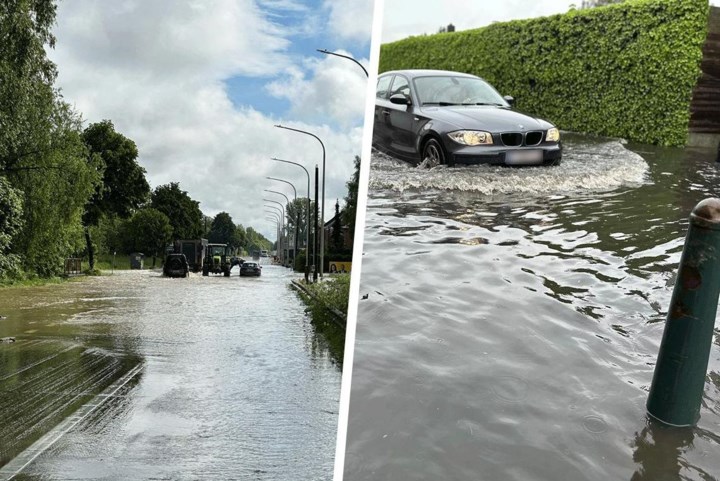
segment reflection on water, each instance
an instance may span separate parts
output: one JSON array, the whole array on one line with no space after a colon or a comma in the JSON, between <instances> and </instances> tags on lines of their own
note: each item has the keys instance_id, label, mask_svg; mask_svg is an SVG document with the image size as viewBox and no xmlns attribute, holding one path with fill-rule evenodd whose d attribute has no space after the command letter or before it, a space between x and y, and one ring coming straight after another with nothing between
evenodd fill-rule
<instances>
[{"instance_id":1,"label":"reflection on water","mask_svg":"<svg viewBox=\"0 0 720 481\"><path fill-rule=\"evenodd\" d=\"M662 430L649 423L644 408L690 210L702 198L719 195L720 173L712 152L662 148L569 136L563 164L557 167L517 169L490 167L418 170L380 154L374 154L362 273L357 329L345 480L406 479L600 480L613 479L715 479L720 470L720 341L714 343L701 420L697 429L686 431Z\"/></svg>"},{"instance_id":2,"label":"reflection on water","mask_svg":"<svg viewBox=\"0 0 720 481\"><path fill-rule=\"evenodd\" d=\"M142 373L109 397L23 471L22 479L39 480L92 479L290 479L307 480L326 479L332 476L341 373L324 340L309 321L303 302L287 287L292 275L284 268L267 265L261 278L240 278L234 269L232 278L192 276L188 279L167 279L157 272L135 271L43 288L0 290L0 307L7 319L0 321L0 337L15 336L17 342L0 346L0 467L50 428L89 400L132 368L142 364Z\"/></svg>"}]
</instances>

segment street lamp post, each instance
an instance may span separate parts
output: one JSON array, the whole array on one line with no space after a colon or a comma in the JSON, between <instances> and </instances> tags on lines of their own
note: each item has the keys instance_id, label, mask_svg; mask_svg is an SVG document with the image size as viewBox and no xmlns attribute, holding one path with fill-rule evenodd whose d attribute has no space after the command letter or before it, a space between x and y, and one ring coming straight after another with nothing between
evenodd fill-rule
<instances>
[{"instance_id":1,"label":"street lamp post","mask_svg":"<svg viewBox=\"0 0 720 481\"><path fill-rule=\"evenodd\" d=\"M295 227L294 242L294 247L293 264L295 263L295 259L297 255L298 249L299 226L300 214L297 203L297 191L294 185L290 182L282 179L271 177L265 177L269 180L273 180L286 183L292 187L294 194L294 204L296 211ZM295 266L293 265L293 269Z\"/></svg>"},{"instance_id":2,"label":"street lamp post","mask_svg":"<svg viewBox=\"0 0 720 481\"><path fill-rule=\"evenodd\" d=\"M285 222L285 220L286 219L284 206L282 203L275 201L271 199L264 199L266 198L262 199L267 202L271 202L280 206L282 215L282 221L281 234L284 230ZM286 256L284 253L282 257L283 265L284 265L286 260Z\"/></svg>"},{"instance_id":3,"label":"street lamp post","mask_svg":"<svg viewBox=\"0 0 720 481\"><path fill-rule=\"evenodd\" d=\"M365 75L369 77L369 75L367 71L363 65L358 61L352 57L328 51L327 49L315 49L319 52L325 54L331 55L348 59L356 63L362 69L365 74Z\"/></svg>"},{"instance_id":4,"label":"street lamp post","mask_svg":"<svg viewBox=\"0 0 720 481\"><path fill-rule=\"evenodd\" d=\"M277 224L276 229L276 242L278 253L278 258L282 258L282 249L281 228L282 218L278 208L273 206L265 205L266 209L265 212L267 214L275 216Z\"/></svg>"},{"instance_id":5,"label":"street lamp post","mask_svg":"<svg viewBox=\"0 0 720 481\"><path fill-rule=\"evenodd\" d=\"M296 162L281 159L272 157L271 160L298 166L304 170L307 176L307 187L306 230L306 272L305 270L306 278L306 283L309 273L309 252L308 250L310 246L310 181L310 175L307 169L303 165ZM316 255L314 243L312 248L313 256L313 260Z\"/></svg>"},{"instance_id":6,"label":"street lamp post","mask_svg":"<svg viewBox=\"0 0 720 481\"><path fill-rule=\"evenodd\" d=\"M321 223L320 223L322 231L320 238L320 277L323 277L324 255L324 222L325 188L326 166L326 152L324 144L318 136L309 132L285 126L279 124L274 126L276 127L301 133L314 137L321 144L323 153L322 182L321 212Z\"/></svg>"},{"instance_id":7,"label":"street lamp post","mask_svg":"<svg viewBox=\"0 0 720 481\"><path fill-rule=\"evenodd\" d=\"M279 240L278 242L279 236L279 226L277 217L271 217L271 213L274 214L276 213L273 211L265 211L267 216L265 219L271 222L275 225L276 229L276 242L279 246Z\"/></svg>"},{"instance_id":8,"label":"street lamp post","mask_svg":"<svg viewBox=\"0 0 720 481\"><path fill-rule=\"evenodd\" d=\"M280 195L285 198L286 202L286 205L290 206L290 202L289 199L286 195L281 192L268 189L264 189L265 193L266 192L272 193ZM294 252L292 258L294 262L294 260L296 253L297 252ZM289 250L289 243L286 247L289 252ZM297 246L297 241L295 238L295 246ZM288 261L290 258L290 256L288 251ZM289 230L287 235L291 235L290 234ZM288 211L288 218L290 217Z\"/></svg>"}]
</instances>

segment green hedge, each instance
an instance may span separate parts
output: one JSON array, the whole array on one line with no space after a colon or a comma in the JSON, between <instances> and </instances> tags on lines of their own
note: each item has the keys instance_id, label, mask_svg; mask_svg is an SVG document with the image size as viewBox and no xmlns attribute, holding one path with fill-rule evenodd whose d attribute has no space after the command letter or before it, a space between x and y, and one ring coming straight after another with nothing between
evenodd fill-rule
<instances>
[{"instance_id":1,"label":"green hedge","mask_svg":"<svg viewBox=\"0 0 720 481\"><path fill-rule=\"evenodd\" d=\"M709 7L707 0L629 0L623 3L541 18L493 24L480 29L410 38L381 46L380 71L413 68L428 68L459 71L476 74L486 79L503 94L515 96L517 108L553 122L562 129L601 135L622 137L641 142L664 145L685 145L688 136L689 108L692 92L700 74L701 49L706 36Z\"/></svg>"}]
</instances>

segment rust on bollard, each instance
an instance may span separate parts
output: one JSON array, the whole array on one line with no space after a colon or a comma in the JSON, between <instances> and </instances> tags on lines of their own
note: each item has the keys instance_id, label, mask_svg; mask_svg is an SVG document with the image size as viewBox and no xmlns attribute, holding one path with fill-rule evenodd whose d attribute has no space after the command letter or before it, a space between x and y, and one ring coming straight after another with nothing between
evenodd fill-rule
<instances>
[{"instance_id":1,"label":"rust on bollard","mask_svg":"<svg viewBox=\"0 0 720 481\"><path fill-rule=\"evenodd\" d=\"M712 342L720 288L720 199L710 198L699 202L691 213L688 231L679 267L679 272L672 296L647 405L648 414L670 426L692 426L699 420L701 403Z\"/></svg>"}]
</instances>

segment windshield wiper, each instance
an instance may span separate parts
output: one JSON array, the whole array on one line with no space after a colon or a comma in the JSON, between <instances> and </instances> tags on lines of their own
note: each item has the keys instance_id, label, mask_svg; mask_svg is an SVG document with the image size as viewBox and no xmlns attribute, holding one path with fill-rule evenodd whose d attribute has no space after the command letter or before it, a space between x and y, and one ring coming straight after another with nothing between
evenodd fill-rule
<instances>
[{"instance_id":1,"label":"windshield wiper","mask_svg":"<svg viewBox=\"0 0 720 481\"><path fill-rule=\"evenodd\" d=\"M430 105L449 106L454 106L461 105L463 104L451 102L425 102L421 105Z\"/></svg>"},{"instance_id":2,"label":"windshield wiper","mask_svg":"<svg viewBox=\"0 0 720 481\"><path fill-rule=\"evenodd\" d=\"M490 105L493 106L504 106L503 104L497 103L485 103L481 102L479 103L463 103L460 105L467 105L486 106Z\"/></svg>"}]
</instances>

